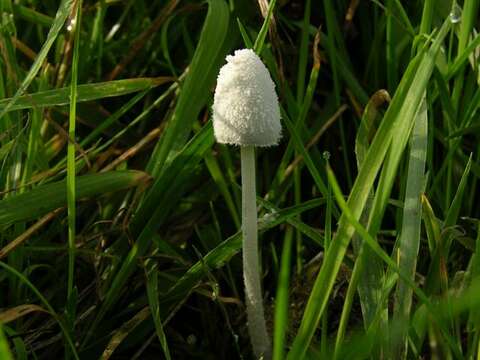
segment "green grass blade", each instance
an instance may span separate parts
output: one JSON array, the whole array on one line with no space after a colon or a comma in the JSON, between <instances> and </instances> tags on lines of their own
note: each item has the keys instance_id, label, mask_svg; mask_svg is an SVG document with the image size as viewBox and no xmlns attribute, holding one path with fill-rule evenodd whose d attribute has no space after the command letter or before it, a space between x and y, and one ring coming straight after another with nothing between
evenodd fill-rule
<instances>
[{"instance_id":1,"label":"green grass blade","mask_svg":"<svg viewBox=\"0 0 480 360\"><path fill-rule=\"evenodd\" d=\"M151 259L145 260L145 268L147 281L146 283L148 300L151 314L154 322L156 333L162 347L163 353L166 359L166 360L170 360L171 356L165 334L163 328L162 321L160 317L160 309L158 289L158 265Z\"/></svg>"},{"instance_id":2,"label":"green grass blade","mask_svg":"<svg viewBox=\"0 0 480 360\"><path fill-rule=\"evenodd\" d=\"M43 144L41 136L42 115L43 115L42 111L38 109L32 109L31 111L32 117L31 115L30 133L29 131L27 153L23 172L21 185L22 187L31 180L31 176L33 172L34 166L38 159ZM39 84L39 88L45 88L47 85L47 78L46 74L43 74Z\"/></svg>"},{"instance_id":3,"label":"green grass blade","mask_svg":"<svg viewBox=\"0 0 480 360\"><path fill-rule=\"evenodd\" d=\"M355 142L355 151L357 159L357 166L359 170L364 162L374 131L378 126L377 124L380 113L379 107L383 104L391 101L390 96L386 90L378 90L372 97L366 107L358 130ZM383 270L375 257L370 253L370 249L366 248L363 250L364 262L370 265L365 269L365 273L361 278L359 286L359 294L361 303L364 310L364 323L368 327L372 319L372 315L371 310L378 305L379 294L378 293L381 285L383 274ZM371 209L374 193L371 191L361 218L361 223L366 223Z\"/></svg>"},{"instance_id":4,"label":"green grass blade","mask_svg":"<svg viewBox=\"0 0 480 360\"><path fill-rule=\"evenodd\" d=\"M323 2L326 19L326 25L328 36L326 39L326 49L330 59L329 64L332 70L334 99L336 108L341 105L340 88L341 83L339 78L339 74L341 65L333 59L337 57L342 59L344 63L348 64L349 60L346 54L346 50L345 43L340 31L335 10L335 3L330 0L324 0ZM339 121L340 137L344 167L346 175L346 179L349 186L352 184L352 176L351 176L349 156L346 150L347 146L344 126L342 121Z\"/></svg>"},{"instance_id":5,"label":"green grass blade","mask_svg":"<svg viewBox=\"0 0 480 360\"><path fill-rule=\"evenodd\" d=\"M285 336L288 325L289 293L290 283L291 259L293 236L292 228L290 226L285 234L280 266L280 272L278 277L276 298L275 303L273 346L273 360L283 360L285 356Z\"/></svg>"},{"instance_id":6,"label":"green grass blade","mask_svg":"<svg viewBox=\"0 0 480 360\"><path fill-rule=\"evenodd\" d=\"M252 49L253 48L253 44L248 34L246 29L239 18L237 16L237 19L236 19L239 30L246 48Z\"/></svg>"},{"instance_id":7,"label":"green grass blade","mask_svg":"<svg viewBox=\"0 0 480 360\"><path fill-rule=\"evenodd\" d=\"M424 98L422 102L420 110L417 115L411 137L411 146L409 160L406 190L404 203L402 228L398 248L398 266L413 281L416 270L417 258L420 245L421 209L421 197L425 184L425 169L427 145L428 121L426 99ZM399 331L397 339L394 339L394 356L397 358L405 358L407 347L407 327L412 301L412 290L405 282L400 280L397 284L397 288L395 296L394 313L394 323L398 324Z\"/></svg>"},{"instance_id":8,"label":"green grass blade","mask_svg":"<svg viewBox=\"0 0 480 360\"><path fill-rule=\"evenodd\" d=\"M422 196L422 215L425 228L427 236L428 244L430 253L433 254L437 245L441 242L441 229L440 222L435 215L431 205L428 199L424 193Z\"/></svg>"},{"instance_id":9,"label":"green grass blade","mask_svg":"<svg viewBox=\"0 0 480 360\"><path fill-rule=\"evenodd\" d=\"M77 90L78 69L80 42L80 36L82 12L82 0L78 0L76 4L75 14L74 39L74 50L72 62L72 67L70 89L69 123L68 134L69 138L67 150L67 173L66 177L67 199L68 233L69 257L68 266L67 296L68 300L72 296L74 284L74 277L75 255L76 244L75 240L76 232L76 194L75 189L76 177L75 154L75 144L76 122Z\"/></svg>"},{"instance_id":10,"label":"green grass blade","mask_svg":"<svg viewBox=\"0 0 480 360\"><path fill-rule=\"evenodd\" d=\"M478 0L466 0L463 5L463 10L461 16L460 27L460 31L458 44L457 51L457 59L461 58L464 51L467 46L468 41L470 37L470 34L477 18L477 11L479 7L480 1ZM459 103L461 94L463 90L464 82L465 77L463 71L459 71L457 76L455 79L453 91L452 96L452 101L455 109L458 113L459 107Z\"/></svg>"},{"instance_id":11,"label":"green grass blade","mask_svg":"<svg viewBox=\"0 0 480 360\"><path fill-rule=\"evenodd\" d=\"M338 63L337 69L339 74L343 79L345 83L359 102L363 105L367 104L369 99L368 93L364 88L359 80L355 75L353 71L349 65L340 55L339 51L334 48L331 49L332 57L334 62ZM322 36L323 39L323 33Z\"/></svg>"},{"instance_id":12,"label":"green grass blade","mask_svg":"<svg viewBox=\"0 0 480 360\"><path fill-rule=\"evenodd\" d=\"M419 31L419 34L426 34L430 33L432 24L433 14L434 16L435 5L435 1L433 0L428 0L424 2L424 3ZM413 31L413 27L411 30Z\"/></svg>"},{"instance_id":13,"label":"green grass blade","mask_svg":"<svg viewBox=\"0 0 480 360\"><path fill-rule=\"evenodd\" d=\"M443 234L437 227L437 223L432 211L429 211L429 204L424 201L424 208L427 207L427 220L426 227L431 229L432 235L436 241L432 254L432 260L429 266L429 270L425 282L425 287L429 293L437 294L439 290L445 290L446 282L448 281L445 267L444 266L445 259L448 259L450 248L453 238L448 233L448 231L456 222L458 218L461 204L471 167L472 163L472 159L470 156L464 171L454 198L451 204L441 230L447 234Z\"/></svg>"},{"instance_id":14,"label":"green grass blade","mask_svg":"<svg viewBox=\"0 0 480 360\"><path fill-rule=\"evenodd\" d=\"M472 159L472 154L470 157L465 168L453 200L448 210L444 223L444 228L448 228L453 226L456 224L461 209L462 201L466 187L472 164L473 160Z\"/></svg>"},{"instance_id":15,"label":"green grass blade","mask_svg":"<svg viewBox=\"0 0 480 360\"><path fill-rule=\"evenodd\" d=\"M282 119L288 130L295 149L297 152L303 156L303 159L310 173L322 195L326 198L328 197L328 190L321 176L317 167L311 158L304 146L300 136L283 108L281 108L282 114Z\"/></svg>"},{"instance_id":16,"label":"green grass blade","mask_svg":"<svg viewBox=\"0 0 480 360\"><path fill-rule=\"evenodd\" d=\"M286 222L303 233L307 238L311 240L314 245L320 248L324 247L324 236L322 235L314 228L295 218L289 218L286 218ZM267 201L260 197L257 197L257 202L274 214L280 210L271 203ZM309 206L320 206L325 203L325 199L314 199L303 203L304 205L309 204Z\"/></svg>"},{"instance_id":17,"label":"green grass blade","mask_svg":"<svg viewBox=\"0 0 480 360\"><path fill-rule=\"evenodd\" d=\"M28 87L35 77L40 69L50 49L71 12L74 0L63 0L60 4L55 18L47 36L47 38L30 69L15 94L4 106L0 111L0 121L4 116L15 104L19 97L24 94Z\"/></svg>"},{"instance_id":18,"label":"green grass blade","mask_svg":"<svg viewBox=\"0 0 480 360\"><path fill-rule=\"evenodd\" d=\"M143 91L164 83L170 81L170 78L138 78L134 79L127 79L107 82L77 85L77 103L124 95L135 92ZM43 91L27 95L16 97L15 104L11 104L14 98L0 100L0 110L4 112L9 111L65 105L69 105L70 87L66 87L58 89Z\"/></svg>"},{"instance_id":19,"label":"green grass blade","mask_svg":"<svg viewBox=\"0 0 480 360\"><path fill-rule=\"evenodd\" d=\"M364 269L365 268L366 258L363 253L367 247L363 246L360 250L352 271L352 274L349 280L349 284L345 298L343 307L339 322L335 343L334 352L334 360L339 359L339 355L343 344L348 323L350 316L352 306L354 299L355 293L359 285L361 276ZM364 314L364 319L366 316Z\"/></svg>"},{"instance_id":20,"label":"green grass blade","mask_svg":"<svg viewBox=\"0 0 480 360\"><path fill-rule=\"evenodd\" d=\"M277 0L273 0L269 2L269 4L268 11L257 37L253 46L253 50L254 50L256 54L261 54L264 45L265 39L269 29L272 16Z\"/></svg>"},{"instance_id":21,"label":"green grass blade","mask_svg":"<svg viewBox=\"0 0 480 360\"><path fill-rule=\"evenodd\" d=\"M13 360L13 357L11 351L10 351L8 343L2 328L2 324L0 324L0 358L6 360Z\"/></svg>"},{"instance_id":22,"label":"green grass blade","mask_svg":"<svg viewBox=\"0 0 480 360\"><path fill-rule=\"evenodd\" d=\"M384 272L383 265L378 257L374 254L370 248L364 245L360 236L356 233L352 240L354 250L358 256L353 270L351 279L345 300L338 332L335 351L338 356L340 343L343 339L355 290L358 286L358 293L362 310L364 326L366 328L370 327L375 318L378 307L382 302L382 294L384 279ZM357 159L357 166L359 170L362 166L372 137L376 128L380 113L379 107L383 104L390 101L390 95L384 90L379 90L372 97L366 107L358 130L355 142L355 151ZM360 220L361 224L366 226L371 208L374 194L371 190ZM379 323L380 331L385 331L388 319L388 312L383 312Z\"/></svg>"},{"instance_id":23,"label":"green grass blade","mask_svg":"<svg viewBox=\"0 0 480 360\"><path fill-rule=\"evenodd\" d=\"M387 0L385 5L387 10L386 17L386 54L387 70L387 74L388 92L393 93L397 87L398 71L398 58L396 54L396 47L398 43L398 36L395 20L395 14L394 7L396 9L395 0Z\"/></svg>"},{"instance_id":24,"label":"green grass blade","mask_svg":"<svg viewBox=\"0 0 480 360\"><path fill-rule=\"evenodd\" d=\"M303 99L303 94L305 87L305 81L306 71L308 56L308 47L309 33L308 28L310 24L311 0L307 0L305 4L304 14L302 24L302 29L300 39L300 44L297 77L297 90L296 94L297 102L301 103Z\"/></svg>"},{"instance_id":25,"label":"green grass blade","mask_svg":"<svg viewBox=\"0 0 480 360\"><path fill-rule=\"evenodd\" d=\"M164 134L150 160L147 170L154 178L158 175L170 153L175 153L182 149L187 140L193 124L199 113L207 101L210 94L208 90L215 80L220 65L223 61L233 39L232 35L234 26L231 24L228 6L223 0L208 0L208 11L195 53L189 66L189 70L180 94L172 117Z\"/></svg>"},{"instance_id":26,"label":"green grass blade","mask_svg":"<svg viewBox=\"0 0 480 360\"><path fill-rule=\"evenodd\" d=\"M480 125L471 125L473 126L469 126L462 129L454 132L449 135L449 138L454 138L462 136L466 134L478 134L478 133L480 130Z\"/></svg>"},{"instance_id":27,"label":"green grass blade","mask_svg":"<svg viewBox=\"0 0 480 360\"><path fill-rule=\"evenodd\" d=\"M446 76L446 80L450 80L454 76L461 70L462 70L471 55L480 44L480 35L477 35L461 53L457 57L453 63L449 67L448 72Z\"/></svg>"},{"instance_id":28,"label":"green grass blade","mask_svg":"<svg viewBox=\"0 0 480 360\"><path fill-rule=\"evenodd\" d=\"M85 137L80 143L81 146L84 147L100 137L102 133L115 123L127 112L136 104L145 97L148 91L149 90L145 90L137 94L114 113L107 118L100 124L94 128L92 132Z\"/></svg>"},{"instance_id":29,"label":"green grass blade","mask_svg":"<svg viewBox=\"0 0 480 360\"><path fill-rule=\"evenodd\" d=\"M26 20L30 22L38 24L45 27L49 27L52 26L54 19L51 17L25 6L17 4L12 4L13 11L15 16Z\"/></svg>"},{"instance_id":30,"label":"green grass blade","mask_svg":"<svg viewBox=\"0 0 480 360\"><path fill-rule=\"evenodd\" d=\"M30 220L45 214L50 211L66 205L67 201L66 186L66 180L38 186L31 190L18 195L14 195L0 201L0 226L5 226L17 222ZM140 184L144 184L149 178L146 173L138 171L117 171L98 174L85 175L77 177L76 190L77 198L80 199L129 188Z\"/></svg>"},{"instance_id":31,"label":"green grass blade","mask_svg":"<svg viewBox=\"0 0 480 360\"><path fill-rule=\"evenodd\" d=\"M237 228L240 228L241 226L240 218L238 210L233 199L233 197L228 188L227 182L221 170L217 160L215 158L211 153L207 152L205 156L205 163L211 175L224 199L231 216Z\"/></svg>"}]
</instances>

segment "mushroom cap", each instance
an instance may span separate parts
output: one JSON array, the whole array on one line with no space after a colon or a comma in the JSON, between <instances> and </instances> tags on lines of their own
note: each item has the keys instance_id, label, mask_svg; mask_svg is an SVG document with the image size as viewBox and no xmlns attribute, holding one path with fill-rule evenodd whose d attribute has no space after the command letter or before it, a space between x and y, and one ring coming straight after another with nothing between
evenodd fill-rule
<instances>
[{"instance_id":1,"label":"mushroom cap","mask_svg":"<svg viewBox=\"0 0 480 360\"><path fill-rule=\"evenodd\" d=\"M277 145L281 135L280 110L277 96L275 90L275 85L268 70L259 57L250 49L235 50L234 55L225 57L227 62L220 70L217 80L217 84L214 97L213 112L213 124L215 139L220 143L237 145L268 146Z\"/></svg>"}]
</instances>

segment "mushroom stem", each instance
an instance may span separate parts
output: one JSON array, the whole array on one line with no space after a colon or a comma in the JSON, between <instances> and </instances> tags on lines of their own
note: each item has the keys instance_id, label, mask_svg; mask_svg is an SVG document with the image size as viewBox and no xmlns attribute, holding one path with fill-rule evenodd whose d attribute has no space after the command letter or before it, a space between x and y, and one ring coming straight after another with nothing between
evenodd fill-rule
<instances>
[{"instance_id":1,"label":"mushroom stem","mask_svg":"<svg viewBox=\"0 0 480 360\"><path fill-rule=\"evenodd\" d=\"M241 165L242 187L242 224L243 246L243 264L245 291L245 298L247 311L248 327L250 337L254 353L257 358L270 359L270 343L265 321L262 295L258 249L257 232L257 220L255 174L255 154L253 146L241 146Z\"/></svg>"}]
</instances>

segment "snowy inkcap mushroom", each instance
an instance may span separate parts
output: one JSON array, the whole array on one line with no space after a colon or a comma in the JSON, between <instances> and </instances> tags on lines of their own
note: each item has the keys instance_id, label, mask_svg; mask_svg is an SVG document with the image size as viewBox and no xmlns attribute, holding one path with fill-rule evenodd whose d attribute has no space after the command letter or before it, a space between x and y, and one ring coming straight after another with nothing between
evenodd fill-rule
<instances>
[{"instance_id":1,"label":"snowy inkcap mushroom","mask_svg":"<svg viewBox=\"0 0 480 360\"><path fill-rule=\"evenodd\" d=\"M215 137L218 143L237 145L268 146L277 145L281 135L280 111L274 83L266 67L253 50L249 49L236 50L234 54L226 57L227 63L220 70L217 80L217 86L215 91L213 109L213 124Z\"/></svg>"},{"instance_id":2,"label":"snowy inkcap mushroom","mask_svg":"<svg viewBox=\"0 0 480 360\"><path fill-rule=\"evenodd\" d=\"M250 49L236 50L234 56L226 56L227 63L220 70L217 80L217 86L215 92L213 110L213 122L214 132L217 142L226 144L239 145L241 152L242 202L242 255L248 330L255 358L269 360L271 356L271 343L266 324L263 305L263 298L261 288L261 276L262 272L259 266L255 173L255 147L277 145L281 135L280 110L274 84L267 69L259 57Z\"/></svg>"}]
</instances>

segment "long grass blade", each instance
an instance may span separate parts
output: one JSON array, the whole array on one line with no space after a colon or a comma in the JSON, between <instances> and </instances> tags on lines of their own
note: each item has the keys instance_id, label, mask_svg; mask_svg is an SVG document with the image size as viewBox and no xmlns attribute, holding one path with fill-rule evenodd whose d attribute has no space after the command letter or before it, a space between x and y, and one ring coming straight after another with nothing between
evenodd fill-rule
<instances>
[{"instance_id":1,"label":"long grass blade","mask_svg":"<svg viewBox=\"0 0 480 360\"><path fill-rule=\"evenodd\" d=\"M18 195L14 195L0 201L0 226L6 226L18 222L34 219L55 209L66 205L67 201L66 180L38 186L31 190ZM117 171L98 174L85 175L77 177L76 187L75 191L78 199L82 199L97 195L129 188L141 184L145 184L150 177L144 172L129 170L131 171Z\"/></svg>"},{"instance_id":2,"label":"long grass blade","mask_svg":"<svg viewBox=\"0 0 480 360\"><path fill-rule=\"evenodd\" d=\"M398 252L398 265L410 278L413 282L415 276L418 253L420 245L421 208L421 195L425 186L425 168L427 148L427 140L428 124L426 98L423 98L420 110L417 115L411 137L411 140L406 191L403 212L403 220L401 234L399 239ZM398 358L402 358L406 355L407 343L407 327L412 301L412 289L403 281L399 281L397 285L394 308L394 323L398 324L398 338L394 340L394 356Z\"/></svg>"},{"instance_id":3,"label":"long grass blade","mask_svg":"<svg viewBox=\"0 0 480 360\"><path fill-rule=\"evenodd\" d=\"M13 360L13 357L11 351L10 351L8 343L2 328L2 326L0 323L0 357L5 360Z\"/></svg>"},{"instance_id":4,"label":"long grass blade","mask_svg":"<svg viewBox=\"0 0 480 360\"><path fill-rule=\"evenodd\" d=\"M77 102L84 102L124 95L135 92L143 91L171 81L171 78L146 78L126 79L90 84L77 85ZM4 112L34 108L41 108L55 106L68 105L70 102L70 87L67 87L58 89L48 90L17 97L12 105L13 98L0 100L0 110Z\"/></svg>"},{"instance_id":5,"label":"long grass blade","mask_svg":"<svg viewBox=\"0 0 480 360\"><path fill-rule=\"evenodd\" d=\"M75 185L76 181L75 150L74 140L75 141L77 94L78 67L79 59L81 21L82 15L82 0L78 0L76 3L75 15L72 21L75 24L74 29L74 50L72 62L72 69L70 89L69 124L68 134L69 140L67 150L67 173L66 177L67 197L68 236L69 254L67 285L67 298L70 299L73 293L74 281L74 277L75 251L76 247L75 243L76 231L76 198Z\"/></svg>"}]
</instances>

